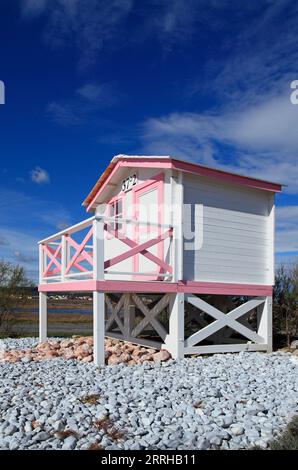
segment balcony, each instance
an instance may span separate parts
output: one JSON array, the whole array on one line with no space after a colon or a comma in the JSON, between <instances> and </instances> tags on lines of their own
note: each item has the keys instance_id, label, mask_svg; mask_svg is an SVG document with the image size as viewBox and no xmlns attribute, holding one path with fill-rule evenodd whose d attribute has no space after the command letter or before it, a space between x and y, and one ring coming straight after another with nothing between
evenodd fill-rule
<instances>
[{"instance_id":1,"label":"balcony","mask_svg":"<svg viewBox=\"0 0 298 470\"><path fill-rule=\"evenodd\" d=\"M148 222L144 222L133 219L117 218L97 215L53 235L39 242L39 253L40 285L58 283L70 283L80 281L103 281L107 280L176 282L175 267L174 230L170 225L155 224Z\"/></svg>"}]
</instances>

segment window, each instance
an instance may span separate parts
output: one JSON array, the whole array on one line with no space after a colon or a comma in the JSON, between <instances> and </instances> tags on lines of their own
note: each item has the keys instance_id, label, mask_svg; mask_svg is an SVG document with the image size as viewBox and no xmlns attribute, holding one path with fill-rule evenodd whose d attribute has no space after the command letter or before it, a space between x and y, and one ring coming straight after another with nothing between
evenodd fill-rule
<instances>
[{"instance_id":1,"label":"window","mask_svg":"<svg viewBox=\"0 0 298 470\"><path fill-rule=\"evenodd\" d=\"M123 204L122 197L118 199L111 202L109 206L110 208L109 212L109 216L116 219L119 218L123 218ZM119 223L115 221L111 223L111 226L113 230L118 231L122 229L122 223Z\"/></svg>"}]
</instances>

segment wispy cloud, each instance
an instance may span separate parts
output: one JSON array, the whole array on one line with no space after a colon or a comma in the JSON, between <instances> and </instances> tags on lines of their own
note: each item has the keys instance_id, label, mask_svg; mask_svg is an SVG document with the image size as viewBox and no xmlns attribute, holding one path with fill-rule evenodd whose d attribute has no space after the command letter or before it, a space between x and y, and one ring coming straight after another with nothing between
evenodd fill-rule
<instances>
[{"instance_id":1,"label":"wispy cloud","mask_svg":"<svg viewBox=\"0 0 298 470\"><path fill-rule=\"evenodd\" d=\"M110 87L106 84L87 83L82 86L76 90L76 92L79 96L84 98L89 101L96 104L101 103L105 103L105 105L110 98L111 93L110 91Z\"/></svg>"},{"instance_id":2,"label":"wispy cloud","mask_svg":"<svg viewBox=\"0 0 298 470\"><path fill-rule=\"evenodd\" d=\"M22 8L23 14L29 16L33 16L37 15L41 13L46 9L48 1L46 0L24 0L23 3Z\"/></svg>"},{"instance_id":3,"label":"wispy cloud","mask_svg":"<svg viewBox=\"0 0 298 470\"><path fill-rule=\"evenodd\" d=\"M46 235L71 225L72 220L68 211L60 204L51 200L44 200L40 198L34 198L23 192L0 188L0 210L1 216L0 239L0 257L14 263L24 264L35 281L38 273L38 251L37 242ZM9 206L6 202L9 201Z\"/></svg>"},{"instance_id":4,"label":"wispy cloud","mask_svg":"<svg viewBox=\"0 0 298 470\"><path fill-rule=\"evenodd\" d=\"M98 110L119 104L121 99L119 93L114 89L112 84L102 83L86 83L76 89L73 96L60 102L54 101L47 106L46 113L49 118L54 122L64 127L75 127L83 125L88 121L88 126L97 121L96 113Z\"/></svg>"},{"instance_id":5,"label":"wispy cloud","mask_svg":"<svg viewBox=\"0 0 298 470\"><path fill-rule=\"evenodd\" d=\"M285 253L294 252L298 253L298 227L297 223L298 217L298 206L297 205L293 206L289 206L277 207L276 213L277 225L276 242L276 246L277 252L281 253Z\"/></svg>"},{"instance_id":6,"label":"wispy cloud","mask_svg":"<svg viewBox=\"0 0 298 470\"><path fill-rule=\"evenodd\" d=\"M192 98L209 96L211 104L205 111L172 113L147 120L144 124L142 140L146 152L170 153L206 164L249 174L267 179L280 181L288 185L287 191L293 194L298 194L297 180L298 176L297 154L298 150L298 106L294 106L290 100L290 83L297 76L298 51L297 45L298 25L298 3L287 0L279 2L259 2L260 10L255 2L251 2L239 10L239 26L243 25L246 8L250 11L251 19L245 28L240 28L234 32L232 45L230 34L218 45L219 50L217 62L207 61L204 67L204 80L194 80L191 92ZM225 29L225 23L219 15L217 25L220 30ZM225 2L221 2L227 17L229 7ZM287 15L287 21L279 21L281 15Z\"/></svg>"},{"instance_id":7,"label":"wispy cloud","mask_svg":"<svg viewBox=\"0 0 298 470\"><path fill-rule=\"evenodd\" d=\"M23 11L24 15L27 19L33 16L42 15L46 16L46 27L44 35L46 41L52 48L75 44L79 52L79 67L84 70L95 63L101 50L105 47L106 48L113 39L119 37L119 31L121 26L129 14L133 4L133 0L76 0L72 1L66 0L23 0Z\"/></svg>"},{"instance_id":8,"label":"wispy cloud","mask_svg":"<svg viewBox=\"0 0 298 470\"><path fill-rule=\"evenodd\" d=\"M214 34L229 28L231 23L228 19L232 16L245 18L245 14L253 8L250 3L241 5L241 11L239 11L239 0L170 0L144 0L140 2L133 0L22 0L23 17L29 20L41 15L45 20L44 38L51 48L66 47L76 47L79 53L79 69L84 71L96 63L103 51L118 49L129 43L142 45L148 40L158 42L160 53L175 52L177 48L185 47L196 35L198 47L205 48L206 39L210 33ZM133 28L129 27L131 18L135 19ZM264 7L268 4L268 0L263 0Z\"/></svg>"},{"instance_id":9,"label":"wispy cloud","mask_svg":"<svg viewBox=\"0 0 298 470\"><path fill-rule=\"evenodd\" d=\"M69 212L60 204L52 200L43 199L39 197L35 198L22 191L18 191L1 188L0 191L0 202L1 224L2 227L8 226L6 227L28 226L28 218L30 215L30 228L35 231L38 231L39 235L38 236L42 235L41 231L55 228L58 229L64 224L70 225L72 220ZM15 214L19 216L16 218ZM9 200L9 206L7 203Z\"/></svg>"},{"instance_id":10,"label":"wispy cloud","mask_svg":"<svg viewBox=\"0 0 298 470\"><path fill-rule=\"evenodd\" d=\"M14 264L25 264L27 269L30 270L33 279L37 281L38 272L37 245L38 237L27 233L26 230L7 228L1 226L0 231L0 237L9 240L9 243L4 246L1 246L0 257Z\"/></svg>"},{"instance_id":11,"label":"wispy cloud","mask_svg":"<svg viewBox=\"0 0 298 470\"><path fill-rule=\"evenodd\" d=\"M24 184L25 182L25 178L21 177L16 177L16 181L17 183L21 183Z\"/></svg>"},{"instance_id":12,"label":"wispy cloud","mask_svg":"<svg viewBox=\"0 0 298 470\"><path fill-rule=\"evenodd\" d=\"M8 239L2 236L0 236L0 246L8 246L9 244L8 240L6 240Z\"/></svg>"},{"instance_id":13,"label":"wispy cloud","mask_svg":"<svg viewBox=\"0 0 298 470\"><path fill-rule=\"evenodd\" d=\"M64 102L60 103L55 101L50 103L47 107L46 112L47 116L55 123L64 127L72 127L80 125L83 121L82 116L82 110L78 106L71 103Z\"/></svg>"},{"instance_id":14,"label":"wispy cloud","mask_svg":"<svg viewBox=\"0 0 298 470\"><path fill-rule=\"evenodd\" d=\"M38 261L38 256L36 255L30 255L24 254L24 253L19 251L15 251L14 253L16 261L20 263L26 263L24 264L33 263L37 263Z\"/></svg>"},{"instance_id":15,"label":"wispy cloud","mask_svg":"<svg viewBox=\"0 0 298 470\"><path fill-rule=\"evenodd\" d=\"M48 172L44 169L41 168L37 166L37 167L30 172L31 178L32 181L37 184L45 184L50 182L50 176Z\"/></svg>"}]
</instances>

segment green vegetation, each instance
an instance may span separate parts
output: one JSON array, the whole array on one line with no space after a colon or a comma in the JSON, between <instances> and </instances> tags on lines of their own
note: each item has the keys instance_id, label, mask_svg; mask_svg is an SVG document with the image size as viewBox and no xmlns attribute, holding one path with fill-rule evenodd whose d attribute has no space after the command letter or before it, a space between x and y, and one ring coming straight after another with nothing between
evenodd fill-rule
<instances>
[{"instance_id":1,"label":"green vegetation","mask_svg":"<svg viewBox=\"0 0 298 470\"><path fill-rule=\"evenodd\" d=\"M298 334L298 261L297 261L290 267L283 265L279 266L276 272L273 305L273 321L274 335L277 340L285 337L287 347L289 347L292 341Z\"/></svg>"},{"instance_id":2,"label":"green vegetation","mask_svg":"<svg viewBox=\"0 0 298 470\"><path fill-rule=\"evenodd\" d=\"M19 265L15 266L10 263L0 259L0 332L2 336L10 334L11 336L14 335L14 322L15 318L13 314L14 309L24 306L28 300L27 289L33 286L32 282L27 277L24 268Z\"/></svg>"}]
</instances>

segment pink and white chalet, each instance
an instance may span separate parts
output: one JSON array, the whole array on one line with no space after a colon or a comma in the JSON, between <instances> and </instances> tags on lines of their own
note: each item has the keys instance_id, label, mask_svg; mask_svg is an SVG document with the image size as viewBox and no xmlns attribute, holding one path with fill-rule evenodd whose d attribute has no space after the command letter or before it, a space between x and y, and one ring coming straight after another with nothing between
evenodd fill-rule
<instances>
[{"instance_id":1,"label":"pink and white chalet","mask_svg":"<svg viewBox=\"0 0 298 470\"><path fill-rule=\"evenodd\" d=\"M274 281L274 194L281 191L281 185L184 161L168 156L133 156L119 155L114 157L83 203L92 217L41 241L39 245L40 255L40 341L45 341L47 334L47 293L60 292L93 292L94 361L98 365L104 365L104 336L112 337L157 348L165 348L177 359L193 354L263 350L270 351L272 347L272 292ZM232 297L238 299L236 305L232 303Z\"/></svg>"}]
</instances>

